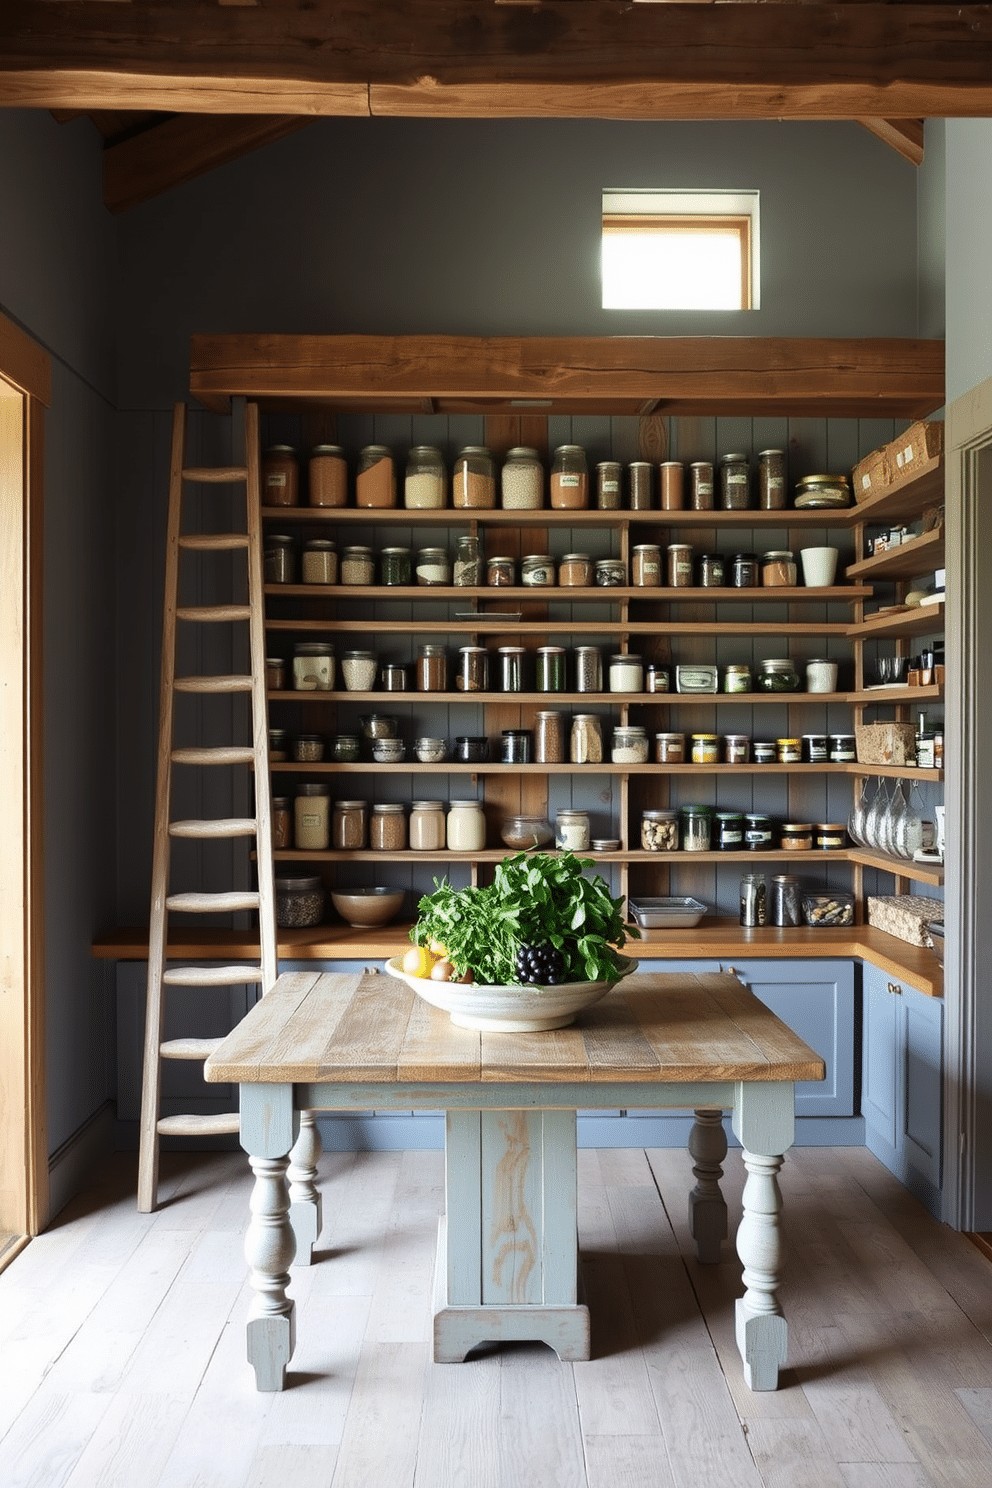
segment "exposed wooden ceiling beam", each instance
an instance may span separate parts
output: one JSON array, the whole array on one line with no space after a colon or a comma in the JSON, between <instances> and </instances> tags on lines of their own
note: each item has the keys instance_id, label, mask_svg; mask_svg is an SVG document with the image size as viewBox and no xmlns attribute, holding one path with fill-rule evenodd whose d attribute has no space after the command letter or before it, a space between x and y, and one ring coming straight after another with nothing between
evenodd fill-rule
<instances>
[{"instance_id":1,"label":"exposed wooden ceiling beam","mask_svg":"<svg viewBox=\"0 0 992 1488\"><path fill-rule=\"evenodd\" d=\"M373 6L324 0L272 0L261 6L220 6L213 0L135 0L129 4L50 3L46 0L5 0L0 9L0 101L7 106L58 108L142 108L169 112L353 114L375 112L438 116L499 116L909 118L992 114L992 6L948 3L773 3L632 5L625 0L547 0L529 5L497 5L478 0L380 0Z\"/></svg>"},{"instance_id":2,"label":"exposed wooden ceiling beam","mask_svg":"<svg viewBox=\"0 0 992 1488\"><path fill-rule=\"evenodd\" d=\"M921 165L924 158L924 120L903 119L859 119L859 123L915 166Z\"/></svg>"},{"instance_id":3,"label":"exposed wooden ceiling beam","mask_svg":"<svg viewBox=\"0 0 992 1488\"><path fill-rule=\"evenodd\" d=\"M247 116L185 115L171 118L105 149L103 157L103 194L105 206L113 213L125 210L271 142L309 126L312 120L302 116L251 115Z\"/></svg>"}]
</instances>

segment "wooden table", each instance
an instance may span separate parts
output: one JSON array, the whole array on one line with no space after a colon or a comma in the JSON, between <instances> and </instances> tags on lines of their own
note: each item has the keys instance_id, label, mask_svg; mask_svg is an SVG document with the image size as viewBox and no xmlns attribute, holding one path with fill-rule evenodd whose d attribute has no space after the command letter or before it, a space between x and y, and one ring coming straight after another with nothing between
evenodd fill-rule
<instances>
[{"instance_id":1,"label":"wooden table","mask_svg":"<svg viewBox=\"0 0 992 1488\"><path fill-rule=\"evenodd\" d=\"M581 1303L577 1240L576 1113L578 1109L687 1108L696 1112L689 1144L697 1183L689 1198L691 1228L700 1261L716 1262L728 1227L719 1182L727 1147L721 1112L729 1110L747 1172L737 1242L746 1292L736 1303L736 1335L747 1383L754 1390L774 1390L786 1358L787 1328L777 1298L780 1256L778 1171L794 1136L794 1083L825 1078L824 1061L731 975L634 974L566 1029L530 1034L482 1033L458 1028L402 983L379 974L286 973L207 1060L207 1080L240 1083L241 1139L256 1177L245 1249L255 1293L248 1321L248 1355L260 1390L281 1390L294 1345L295 1305L286 1292L299 1239L306 1261L320 1228L314 1148L295 1150L302 1111L444 1109L446 1113L446 1215L441 1219L435 1280L434 1359L454 1363L481 1341L543 1339L566 1360L589 1358L589 1310Z\"/></svg>"}]
</instances>

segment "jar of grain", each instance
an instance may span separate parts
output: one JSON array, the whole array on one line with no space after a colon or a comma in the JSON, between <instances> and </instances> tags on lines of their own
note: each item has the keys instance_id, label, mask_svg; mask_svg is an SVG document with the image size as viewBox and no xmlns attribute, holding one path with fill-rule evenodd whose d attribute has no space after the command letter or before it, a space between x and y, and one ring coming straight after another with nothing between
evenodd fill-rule
<instances>
[{"instance_id":1,"label":"jar of grain","mask_svg":"<svg viewBox=\"0 0 992 1488\"><path fill-rule=\"evenodd\" d=\"M499 688L505 692L521 692L525 683L523 678L525 657L525 648L517 645L501 645L497 650L499 669Z\"/></svg>"},{"instance_id":2,"label":"jar of grain","mask_svg":"<svg viewBox=\"0 0 992 1488\"><path fill-rule=\"evenodd\" d=\"M294 837L296 849L306 851L322 851L328 848L330 840L330 811L329 788L325 783L308 783L297 786L294 808Z\"/></svg>"},{"instance_id":3,"label":"jar of grain","mask_svg":"<svg viewBox=\"0 0 992 1488\"><path fill-rule=\"evenodd\" d=\"M444 692L447 688L447 655L445 646L434 644L423 644L419 646L416 667L416 689L423 692Z\"/></svg>"},{"instance_id":4,"label":"jar of grain","mask_svg":"<svg viewBox=\"0 0 992 1488\"><path fill-rule=\"evenodd\" d=\"M320 690L329 691L333 689L335 677L335 659L332 645L326 642L299 642L294 645L293 668L293 689L308 691Z\"/></svg>"},{"instance_id":5,"label":"jar of grain","mask_svg":"<svg viewBox=\"0 0 992 1488\"><path fill-rule=\"evenodd\" d=\"M483 582L485 570L485 562L481 538L477 535L463 534L456 539L456 543L453 567L453 582L455 586L462 587L480 586Z\"/></svg>"},{"instance_id":6,"label":"jar of grain","mask_svg":"<svg viewBox=\"0 0 992 1488\"><path fill-rule=\"evenodd\" d=\"M652 464L644 461L635 461L628 466L628 503L631 510L649 510L652 505Z\"/></svg>"},{"instance_id":7,"label":"jar of grain","mask_svg":"<svg viewBox=\"0 0 992 1488\"><path fill-rule=\"evenodd\" d=\"M573 764L600 764L603 758L603 746L601 722L597 715L581 713L573 716L570 741L570 759Z\"/></svg>"},{"instance_id":8,"label":"jar of grain","mask_svg":"<svg viewBox=\"0 0 992 1488\"><path fill-rule=\"evenodd\" d=\"M447 846L449 850L460 852L476 852L484 849L486 840L486 827L482 804L476 800L452 800L449 805L446 822Z\"/></svg>"},{"instance_id":9,"label":"jar of grain","mask_svg":"<svg viewBox=\"0 0 992 1488\"><path fill-rule=\"evenodd\" d=\"M340 569L340 582L346 586L371 586L375 579L375 568L372 548L367 546L346 546L342 553Z\"/></svg>"},{"instance_id":10,"label":"jar of grain","mask_svg":"<svg viewBox=\"0 0 992 1488\"><path fill-rule=\"evenodd\" d=\"M530 447L519 446L510 448L505 457L501 473L501 502L504 509L532 510L542 508L544 478L543 467L537 450Z\"/></svg>"},{"instance_id":11,"label":"jar of grain","mask_svg":"<svg viewBox=\"0 0 992 1488\"><path fill-rule=\"evenodd\" d=\"M274 879L276 924L280 928L304 928L318 925L321 921L325 906L325 893L320 876L301 876L297 877L278 877Z\"/></svg>"},{"instance_id":12,"label":"jar of grain","mask_svg":"<svg viewBox=\"0 0 992 1488\"><path fill-rule=\"evenodd\" d=\"M577 646L574 650L574 677L575 691L582 693L598 693L603 691L603 678L602 657L598 648L593 646Z\"/></svg>"},{"instance_id":13,"label":"jar of grain","mask_svg":"<svg viewBox=\"0 0 992 1488\"><path fill-rule=\"evenodd\" d=\"M750 506L750 488L749 465L747 455L743 453L730 453L721 457L720 474L721 507L730 510L747 510Z\"/></svg>"},{"instance_id":14,"label":"jar of grain","mask_svg":"<svg viewBox=\"0 0 992 1488\"><path fill-rule=\"evenodd\" d=\"M445 843L445 815L442 801L414 800L411 806L411 813L409 823L409 845L411 850L434 852L443 850Z\"/></svg>"},{"instance_id":15,"label":"jar of grain","mask_svg":"<svg viewBox=\"0 0 992 1488\"><path fill-rule=\"evenodd\" d=\"M382 549L380 555L380 579L383 586L409 586L412 582L412 569L411 550L407 547L391 546Z\"/></svg>"},{"instance_id":16,"label":"jar of grain","mask_svg":"<svg viewBox=\"0 0 992 1488\"><path fill-rule=\"evenodd\" d=\"M342 653L342 674L346 691L368 692L374 689L377 670L377 663L375 652L363 650L351 650Z\"/></svg>"},{"instance_id":17,"label":"jar of grain","mask_svg":"<svg viewBox=\"0 0 992 1488\"><path fill-rule=\"evenodd\" d=\"M516 581L516 566L514 558L507 556L498 556L487 559L486 569L486 584L491 587L499 587L514 586Z\"/></svg>"},{"instance_id":18,"label":"jar of grain","mask_svg":"<svg viewBox=\"0 0 992 1488\"><path fill-rule=\"evenodd\" d=\"M673 461L661 462L659 469L659 507L664 510L678 510L684 507L684 469L681 462Z\"/></svg>"},{"instance_id":19,"label":"jar of grain","mask_svg":"<svg viewBox=\"0 0 992 1488\"><path fill-rule=\"evenodd\" d=\"M523 586L532 587L550 587L556 584L556 573L554 560L550 554L528 554L523 557L521 563L521 582Z\"/></svg>"},{"instance_id":20,"label":"jar of grain","mask_svg":"<svg viewBox=\"0 0 992 1488\"><path fill-rule=\"evenodd\" d=\"M363 800L339 800L334 803L331 827L331 834L334 849L342 851L351 851L364 850L368 844L368 803Z\"/></svg>"},{"instance_id":21,"label":"jar of grain","mask_svg":"<svg viewBox=\"0 0 992 1488\"><path fill-rule=\"evenodd\" d=\"M679 810L681 848L685 852L700 851L710 851L713 813L711 806L694 804L682 806Z\"/></svg>"},{"instance_id":22,"label":"jar of grain","mask_svg":"<svg viewBox=\"0 0 992 1488\"><path fill-rule=\"evenodd\" d=\"M564 721L562 713L553 711L537 711L534 720L534 760L539 763L565 763L565 744Z\"/></svg>"},{"instance_id":23,"label":"jar of grain","mask_svg":"<svg viewBox=\"0 0 992 1488\"><path fill-rule=\"evenodd\" d=\"M293 741L293 760L299 763L315 763L321 761L324 755L324 741L322 736L311 734L301 734Z\"/></svg>"},{"instance_id":24,"label":"jar of grain","mask_svg":"<svg viewBox=\"0 0 992 1488\"><path fill-rule=\"evenodd\" d=\"M690 545L683 543L676 543L668 545L667 556L667 572L668 586L674 588L691 587L693 582L693 551Z\"/></svg>"},{"instance_id":25,"label":"jar of grain","mask_svg":"<svg viewBox=\"0 0 992 1488\"><path fill-rule=\"evenodd\" d=\"M362 508L391 508L397 505L396 473L392 454L388 446L373 444L362 449L359 456L356 479L356 506Z\"/></svg>"},{"instance_id":26,"label":"jar of grain","mask_svg":"<svg viewBox=\"0 0 992 1488\"><path fill-rule=\"evenodd\" d=\"M470 692L483 692L488 690L489 680L488 654L484 646L470 645L458 648L459 664L456 676L456 688L461 691Z\"/></svg>"},{"instance_id":27,"label":"jar of grain","mask_svg":"<svg viewBox=\"0 0 992 1488\"><path fill-rule=\"evenodd\" d=\"M280 762L288 759L288 730L277 728L269 728L268 733L268 757L270 762Z\"/></svg>"},{"instance_id":28,"label":"jar of grain","mask_svg":"<svg viewBox=\"0 0 992 1488\"><path fill-rule=\"evenodd\" d=\"M700 587L723 587L725 582L725 573L723 555L716 553L702 553L699 558L697 564L697 581Z\"/></svg>"},{"instance_id":29,"label":"jar of grain","mask_svg":"<svg viewBox=\"0 0 992 1488\"><path fill-rule=\"evenodd\" d=\"M714 469L712 463L707 461L697 461L690 464L689 497L689 505L692 510L711 510L714 506Z\"/></svg>"},{"instance_id":30,"label":"jar of grain","mask_svg":"<svg viewBox=\"0 0 992 1488\"><path fill-rule=\"evenodd\" d=\"M453 507L467 509L493 509L496 503L495 465L490 451L482 446L465 446L456 458L453 475Z\"/></svg>"},{"instance_id":31,"label":"jar of grain","mask_svg":"<svg viewBox=\"0 0 992 1488\"><path fill-rule=\"evenodd\" d=\"M643 691L644 675L643 661L640 655L627 653L611 655L609 665L609 691L616 693L631 693Z\"/></svg>"},{"instance_id":32,"label":"jar of grain","mask_svg":"<svg viewBox=\"0 0 992 1488\"><path fill-rule=\"evenodd\" d=\"M452 581L451 560L446 549L438 547L427 547L417 550L415 562L415 577L417 585L426 586L449 586Z\"/></svg>"},{"instance_id":33,"label":"jar of grain","mask_svg":"<svg viewBox=\"0 0 992 1488\"><path fill-rule=\"evenodd\" d=\"M320 444L312 449L309 461L308 499L311 506L329 508L345 507L347 500L347 466L343 448L333 444Z\"/></svg>"},{"instance_id":34,"label":"jar of grain","mask_svg":"<svg viewBox=\"0 0 992 1488\"><path fill-rule=\"evenodd\" d=\"M799 851L812 850L813 844L813 825L809 824L787 822L782 824L780 831L780 843L781 849Z\"/></svg>"},{"instance_id":35,"label":"jar of grain","mask_svg":"<svg viewBox=\"0 0 992 1488\"><path fill-rule=\"evenodd\" d=\"M579 553L567 553L562 558L559 566L558 577L559 585L565 587L590 587L593 581L593 562L590 555Z\"/></svg>"},{"instance_id":36,"label":"jar of grain","mask_svg":"<svg viewBox=\"0 0 992 1488\"><path fill-rule=\"evenodd\" d=\"M373 805L369 831L369 844L371 849L379 851L394 852L404 850L407 845L407 829L404 805L397 803L378 803Z\"/></svg>"},{"instance_id":37,"label":"jar of grain","mask_svg":"<svg viewBox=\"0 0 992 1488\"><path fill-rule=\"evenodd\" d=\"M335 543L328 539L311 539L304 544L302 558L302 577L305 584L330 585L336 583L338 572L338 557Z\"/></svg>"},{"instance_id":38,"label":"jar of grain","mask_svg":"<svg viewBox=\"0 0 992 1488\"><path fill-rule=\"evenodd\" d=\"M286 534L270 534L265 538L264 555L264 576L266 584L292 584L295 579L295 563L293 537Z\"/></svg>"},{"instance_id":39,"label":"jar of grain","mask_svg":"<svg viewBox=\"0 0 992 1488\"><path fill-rule=\"evenodd\" d=\"M787 502L787 490L785 453L781 450L764 450L758 454L758 504L760 509L773 510L785 509Z\"/></svg>"},{"instance_id":40,"label":"jar of grain","mask_svg":"<svg viewBox=\"0 0 992 1488\"><path fill-rule=\"evenodd\" d=\"M599 510L619 510L621 505L621 487L622 465L616 461L603 461L596 466L596 505Z\"/></svg>"},{"instance_id":41,"label":"jar of grain","mask_svg":"<svg viewBox=\"0 0 992 1488\"><path fill-rule=\"evenodd\" d=\"M614 763L627 764L647 763L648 759L648 743L646 729L640 726L628 726L616 725L613 730L611 746L611 758Z\"/></svg>"},{"instance_id":42,"label":"jar of grain","mask_svg":"<svg viewBox=\"0 0 992 1488\"><path fill-rule=\"evenodd\" d=\"M584 448L577 445L563 445L556 449L552 462L550 482L550 506L555 509L578 509L588 507L588 471Z\"/></svg>"},{"instance_id":43,"label":"jar of grain","mask_svg":"<svg viewBox=\"0 0 992 1488\"><path fill-rule=\"evenodd\" d=\"M678 819L676 810L671 808L650 808L642 810L641 827L641 848L647 851L677 851L679 843Z\"/></svg>"},{"instance_id":44,"label":"jar of grain","mask_svg":"<svg viewBox=\"0 0 992 1488\"><path fill-rule=\"evenodd\" d=\"M272 815L271 819L272 845L274 850L289 849L292 845L292 815L289 797L273 797L271 803Z\"/></svg>"},{"instance_id":45,"label":"jar of grain","mask_svg":"<svg viewBox=\"0 0 992 1488\"><path fill-rule=\"evenodd\" d=\"M404 476L404 506L408 509L440 509L446 506L446 493L447 477L444 459L440 450L431 446L415 446L409 451Z\"/></svg>"},{"instance_id":46,"label":"jar of grain","mask_svg":"<svg viewBox=\"0 0 992 1488\"><path fill-rule=\"evenodd\" d=\"M761 579L763 587L788 587L795 586L797 581L797 567L791 551L783 550L776 550L763 553L761 567Z\"/></svg>"},{"instance_id":47,"label":"jar of grain","mask_svg":"<svg viewBox=\"0 0 992 1488\"><path fill-rule=\"evenodd\" d=\"M655 734L655 758L658 763L682 763L685 759L685 735L680 733L666 732L660 732Z\"/></svg>"},{"instance_id":48,"label":"jar of grain","mask_svg":"<svg viewBox=\"0 0 992 1488\"><path fill-rule=\"evenodd\" d=\"M562 692L566 690L565 661L565 648L560 646L544 646L536 649L536 691L545 693L550 692Z\"/></svg>"},{"instance_id":49,"label":"jar of grain","mask_svg":"<svg viewBox=\"0 0 992 1488\"><path fill-rule=\"evenodd\" d=\"M272 691L280 691L285 688L286 678L286 664L282 657L266 657L266 687Z\"/></svg>"},{"instance_id":50,"label":"jar of grain","mask_svg":"<svg viewBox=\"0 0 992 1488\"><path fill-rule=\"evenodd\" d=\"M634 586L643 587L654 587L660 585L661 577L661 569L660 546L652 544L641 544L634 546L631 559L631 581Z\"/></svg>"},{"instance_id":51,"label":"jar of grain","mask_svg":"<svg viewBox=\"0 0 992 1488\"><path fill-rule=\"evenodd\" d=\"M559 810L556 819L556 846L560 851L587 852L590 847L590 820L588 812L576 810Z\"/></svg>"},{"instance_id":52,"label":"jar of grain","mask_svg":"<svg viewBox=\"0 0 992 1488\"><path fill-rule=\"evenodd\" d=\"M262 504L271 507L293 507L299 504L299 466L295 451L291 445L272 445L265 451L261 464Z\"/></svg>"}]
</instances>

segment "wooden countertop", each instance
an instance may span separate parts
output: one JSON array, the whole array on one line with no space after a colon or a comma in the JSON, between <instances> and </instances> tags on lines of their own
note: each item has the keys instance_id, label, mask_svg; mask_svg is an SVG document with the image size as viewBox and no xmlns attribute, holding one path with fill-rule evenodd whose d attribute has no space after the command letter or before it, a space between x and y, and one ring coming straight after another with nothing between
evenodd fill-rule
<instances>
[{"instance_id":1,"label":"wooden countertop","mask_svg":"<svg viewBox=\"0 0 992 1488\"><path fill-rule=\"evenodd\" d=\"M644 939L627 943L624 952L641 959L718 959L728 970L737 960L760 959L852 958L866 961L928 996L943 996L943 972L933 950L915 947L867 924L845 928L743 928L732 918L707 917L694 929L647 932ZM374 930L359 930L340 924L278 932L278 953L280 960L385 960L408 946L409 922L399 922ZM258 956L258 943L249 932L199 929L172 928L170 938L171 959L238 959ZM149 937L146 927L123 927L96 939L91 950L95 958L146 961Z\"/></svg>"}]
</instances>

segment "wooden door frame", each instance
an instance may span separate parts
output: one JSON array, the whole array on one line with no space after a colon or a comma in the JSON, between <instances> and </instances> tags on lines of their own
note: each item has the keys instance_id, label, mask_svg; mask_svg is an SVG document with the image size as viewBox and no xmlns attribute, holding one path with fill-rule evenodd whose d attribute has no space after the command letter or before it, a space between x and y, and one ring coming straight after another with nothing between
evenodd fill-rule
<instances>
[{"instance_id":1,"label":"wooden door frame","mask_svg":"<svg viewBox=\"0 0 992 1488\"><path fill-rule=\"evenodd\" d=\"M51 400L51 358L14 323L0 313L0 497L3 540L0 544L0 678L0 766L3 776L0 806L0 1088L5 1095L0 1110L0 1227L9 1236L2 1260L9 1259L49 1218L44 1001L43 806L43 705L42 682L44 413Z\"/></svg>"}]
</instances>

